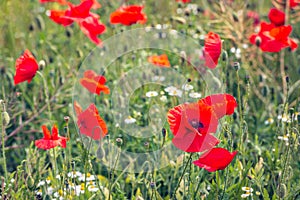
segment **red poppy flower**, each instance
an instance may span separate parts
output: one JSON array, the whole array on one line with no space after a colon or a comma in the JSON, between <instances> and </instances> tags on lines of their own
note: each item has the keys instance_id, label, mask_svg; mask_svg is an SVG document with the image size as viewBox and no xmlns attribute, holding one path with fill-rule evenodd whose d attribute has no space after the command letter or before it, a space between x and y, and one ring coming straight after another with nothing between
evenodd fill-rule
<instances>
[{"instance_id":1,"label":"red poppy flower","mask_svg":"<svg viewBox=\"0 0 300 200\"><path fill-rule=\"evenodd\" d=\"M276 26L280 26L284 25L285 21L285 13L275 8L271 8L268 15L269 19L271 22L272 23Z\"/></svg>"},{"instance_id":2,"label":"red poppy flower","mask_svg":"<svg viewBox=\"0 0 300 200\"><path fill-rule=\"evenodd\" d=\"M95 105L93 104L92 104L85 110L83 112L79 105L74 103L75 111L77 115L78 121L77 119L77 124L79 128L80 133L85 135L93 139L94 140L98 140L104 137L108 132L108 130L105 121L101 118L97 109Z\"/></svg>"},{"instance_id":3,"label":"red poppy flower","mask_svg":"<svg viewBox=\"0 0 300 200\"><path fill-rule=\"evenodd\" d=\"M105 87L106 80L104 76L98 75L92 70L86 70L84 73L84 77L80 79L80 81L81 85L85 87L87 89L92 93L94 93L100 95L100 92L103 92L104 94L108 94L110 93L110 89L106 86Z\"/></svg>"},{"instance_id":4,"label":"red poppy flower","mask_svg":"<svg viewBox=\"0 0 300 200\"><path fill-rule=\"evenodd\" d=\"M75 21L73 20L78 20L83 19L90 16L90 10L93 5L93 0L84 0L86 1L82 1L79 5L74 5L69 2L68 1L69 8L65 10L51 10L47 12L47 14L51 20L52 20L55 22L64 26L67 26L73 23Z\"/></svg>"},{"instance_id":5,"label":"red poppy flower","mask_svg":"<svg viewBox=\"0 0 300 200\"><path fill-rule=\"evenodd\" d=\"M40 3L56 2L62 5L67 5L68 4L67 0L39 0Z\"/></svg>"},{"instance_id":6,"label":"red poppy flower","mask_svg":"<svg viewBox=\"0 0 300 200\"><path fill-rule=\"evenodd\" d=\"M93 2L92 9L96 9L101 8L101 4L96 0L92 0ZM85 1L87 0L81 0L81 2Z\"/></svg>"},{"instance_id":7,"label":"red poppy flower","mask_svg":"<svg viewBox=\"0 0 300 200\"><path fill-rule=\"evenodd\" d=\"M44 136L44 138L40 139L35 141L35 146L37 146L37 148L44 149L46 150L51 149L57 146L61 146L62 148L66 148L66 142L68 139L64 137L58 135L58 130L56 125L55 124L52 128L52 134L50 134L50 132L46 126L44 125L43 124L42 128Z\"/></svg>"},{"instance_id":8,"label":"red poppy flower","mask_svg":"<svg viewBox=\"0 0 300 200\"><path fill-rule=\"evenodd\" d=\"M292 27L289 25L276 27L273 23L269 24L265 22L262 22L261 25L260 32L257 34L252 34L249 39L252 44L258 44L262 51L269 52L278 52L282 49L288 47L292 48L290 50L294 50L298 47L297 43L288 37L292 31Z\"/></svg>"},{"instance_id":9,"label":"red poppy flower","mask_svg":"<svg viewBox=\"0 0 300 200\"><path fill-rule=\"evenodd\" d=\"M296 7L300 4L300 0L289 0L289 4L290 8L292 8ZM278 0L278 2L282 5L286 4L287 1L285 0Z\"/></svg>"},{"instance_id":10,"label":"red poppy flower","mask_svg":"<svg viewBox=\"0 0 300 200\"><path fill-rule=\"evenodd\" d=\"M84 0L86 1L82 1L79 5L74 5L70 3L69 4L69 8L66 13L66 17L73 18L77 18L82 19L87 17L90 16L90 10L92 7L94 3L94 1L92 0Z\"/></svg>"},{"instance_id":11,"label":"red poppy flower","mask_svg":"<svg viewBox=\"0 0 300 200\"><path fill-rule=\"evenodd\" d=\"M85 35L93 42L97 45L99 45L101 44L101 40L97 36L103 33L104 33L106 28L105 25L100 23L97 17L98 16L92 15L78 22L80 27L80 28Z\"/></svg>"},{"instance_id":12,"label":"red poppy flower","mask_svg":"<svg viewBox=\"0 0 300 200\"><path fill-rule=\"evenodd\" d=\"M144 24L147 20L146 14L142 13L143 6L135 5L131 5L129 6L123 6L118 9L110 15L110 23L115 24L119 24L119 23L124 25L129 26L136 23Z\"/></svg>"},{"instance_id":13,"label":"red poppy flower","mask_svg":"<svg viewBox=\"0 0 300 200\"><path fill-rule=\"evenodd\" d=\"M27 48L22 55L16 60L16 66L15 64L16 69L16 73L14 77L14 83L15 85L24 81L28 81L29 84L35 75L38 69L38 64L37 62L31 53Z\"/></svg>"},{"instance_id":14,"label":"red poppy flower","mask_svg":"<svg viewBox=\"0 0 300 200\"><path fill-rule=\"evenodd\" d=\"M253 20L253 25L255 26L259 25L260 19L259 14L257 12L253 11L249 11L251 10L247 11L247 16L248 18Z\"/></svg>"},{"instance_id":15,"label":"red poppy flower","mask_svg":"<svg viewBox=\"0 0 300 200\"><path fill-rule=\"evenodd\" d=\"M199 105L204 104L208 105L212 107L212 111L216 116L219 119L223 117L225 115L229 115L233 114L234 110L237 106L237 104L236 100L232 95L228 94L214 94L212 95L211 95L199 100L198 103Z\"/></svg>"},{"instance_id":16,"label":"red poppy flower","mask_svg":"<svg viewBox=\"0 0 300 200\"><path fill-rule=\"evenodd\" d=\"M219 140L209 133L213 133L217 130L218 120L213 114L212 116L211 107L204 104L200 105L197 103L186 103L175 107L168 112L168 122L171 130L174 136L172 142L177 148L182 150L186 152L201 152L212 148L219 143Z\"/></svg>"},{"instance_id":17,"label":"red poppy flower","mask_svg":"<svg viewBox=\"0 0 300 200\"><path fill-rule=\"evenodd\" d=\"M205 65L209 68L213 69L217 66L219 57L220 57L222 45L221 42L221 40L218 34L211 32L209 32L205 37L204 47L204 51Z\"/></svg>"},{"instance_id":18,"label":"red poppy flower","mask_svg":"<svg viewBox=\"0 0 300 200\"><path fill-rule=\"evenodd\" d=\"M168 112L168 122L171 130L174 136L172 143L178 148L186 152L201 152L212 148L219 143L219 140L211 134L216 132L218 124L218 120L225 115L229 115L233 114L234 110L237 106L236 99L235 101L234 97L228 94L215 94L206 97L202 99L195 103L186 103L175 107Z\"/></svg>"},{"instance_id":19,"label":"red poppy flower","mask_svg":"<svg viewBox=\"0 0 300 200\"><path fill-rule=\"evenodd\" d=\"M168 59L168 56L165 54L161 54L163 55L156 56L156 55L148 57L148 62L149 62L155 65L163 67L170 67L170 63Z\"/></svg>"},{"instance_id":20,"label":"red poppy flower","mask_svg":"<svg viewBox=\"0 0 300 200\"><path fill-rule=\"evenodd\" d=\"M231 153L227 150L223 148L214 148L200 156L200 158L192 163L195 164L195 165L205 169L210 172L213 172L217 170L224 170L231 162L235 156L235 155L239 152L235 151Z\"/></svg>"},{"instance_id":21,"label":"red poppy flower","mask_svg":"<svg viewBox=\"0 0 300 200\"><path fill-rule=\"evenodd\" d=\"M51 20L58 24L60 24L64 26L68 26L72 24L73 22L73 20L68 17L66 13L67 13L67 10L48 10L50 11L46 11L48 12L46 13Z\"/></svg>"},{"instance_id":22,"label":"red poppy flower","mask_svg":"<svg viewBox=\"0 0 300 200\"><path fill-rule=\"evenodd\" d=\"M176 0L176 2L188 3L192 1L190 0Z\"/></svg>"}]
</instances>

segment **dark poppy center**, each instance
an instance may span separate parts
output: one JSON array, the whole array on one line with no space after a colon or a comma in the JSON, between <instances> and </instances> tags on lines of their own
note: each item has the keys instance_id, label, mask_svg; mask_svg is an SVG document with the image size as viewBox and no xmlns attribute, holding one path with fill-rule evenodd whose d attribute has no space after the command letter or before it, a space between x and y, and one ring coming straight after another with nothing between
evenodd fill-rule
<instances>
[{"instance_id":1,"label":"dark poppy center","mask_svg":"<svg viewBox=\"0 0 300 200\"><path fill-rule=\"evenodd\" d=\"M196 129L201 128L205 127L204 126L203 123L202 123L197 120L191 120L190 123L192 127Z\"/></svg>"}]
</instances>

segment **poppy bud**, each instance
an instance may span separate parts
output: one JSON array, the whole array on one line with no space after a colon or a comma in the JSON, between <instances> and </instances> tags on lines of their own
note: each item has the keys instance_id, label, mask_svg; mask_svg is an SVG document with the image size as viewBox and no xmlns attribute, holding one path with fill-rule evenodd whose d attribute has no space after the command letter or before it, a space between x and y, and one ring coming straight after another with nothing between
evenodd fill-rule
<instances>
[{"instance_id":1,"label":"poppy bud","mask_svg":"<svg viewBox=\"0 0 300 200\"><path fill-rule=\"evenodd\" d=\"M277 194L280 198L284 198L285 197L287 193L287 189L285 184L280 184L277 188Z\"/></svg>"},{"instance_id":2,"label":"poppy bud","mask_svg":"<svg viewBox=\"0 0 300 200\"><path fill-rule=\"evenodd\" d=\"M2 114L3 121L3 125L6 126L8 125L10 121L10 117L6 111L5 110Z\"/></svg>"},{"instance_id":3,"label":"poppy bud","mask_svg":"<svg viewBox=\"0 0 300 200\"><path fill-rule=\"evenodd\" d=\"M27 186L30 188L32 188L34 185L34 179L30 177L28 177L26 181L27 182Z\"/></svg>"},{"instance_id":4,"label":"poppy bud","mask_svg":"<svg viewBox=\"0 0 300 200\"><path fill-rule=\"evenodd\" d=\"M286 75L286 82L289 83L289 79L290 80L288 75L287 77Z\"/></svg>"},{"instance_id":5,"label":"poppy bud","mask_svg":"<svg viewBox=\"0 0 300 200\"><path fill-rule=\"evenodd\" d=\"M222 61L227 61L228 60L228 56L227 51L222 51Z\"/></svg>"},{"instance_id":6,"label":"poppy bud","mask_svg":"<svg viewBox=\"0 0 300 200\"><path fill-rule=\"evenodd\" d=\"M116 138L117 145L120 147L123 143L123 142L122 138Z\"/></svg>"},{"instance_id":7,"label":"poppy bud","mask_svg":"<svg viewBox=\"0 0 300 200\"><path fill-rule=\"evenodd\" d=\"M164 128L162 128L162 135L165 139L166 133L166 129Z\"/></svg>"},{"instance_id":8,"label":"poppy bud","mask_svg":"<svg viewBox=\"0 0 300 200\"><path fill-rule=\"evenodd\" d=\"M238 71L240 68L240 63L238 62L234 62L233 65L236 71Z\"/></svg>"},{"instance_id":9,"label":"poppy bud","mask_svg":"<svg viewBox=\"0 0 300 200\"><path fill-rule=\"evenodd\" d=\"M28 28L29 30L30 31L34 31L34 25L32 24L30 24Z\"/></svg>"},{"instance_id":10,"label":"poppy bud","mask_svg":"<svg viewBox=\"0 0 300 200\"><path fill-rule=\"evenodd\" d=\"M43 70L45 68L46 64L47 63L43 60L40 60L38 64L39 66L39 70Z\"/></svg>"},{"instance_id":11,"label":"poppy bud","mask_svg":"<svg viewBox=\"0 0 300 200\"><path fill-rule=\"evenodd\" d=\"M144 142L144 146L147 148L149 148L149 142Z\"/></svg>"},{"instance_id":12,"label":"poppy bud","mask_svg":"<svg viewBox=\"0 0 300 200\"><path fill-rule=\"evenodd\" d=\"M236 13L233 13L232 16L234 21L237 22L239 21L238 17Z\"/></svg>"},{"instance_id":13,"label":"poppy bud","mask_svg":"<svg viewBox=\"0 0 300 200\"><path fill-rule=\"evenodd\" d=\"M262 41L260 36L257 36L255 39L255 43L257 47L259 47L261 43L261 41Z\"/></svg>"},{"instance_id":14,"label":"poppy bud","mask_svg":"<svg viewBox=\"0 0 300 200\"><path fill-rule=\"evenodd\" d=\"M82 51L78 48L76 50L77 57L79 58L83 57L83 55Z\"/></svg>"},{"instance_id":15,"label":"poppy bud","mask_svg":"<svg viewBox=\"0 0 300 200\"><path fill-rule=\"evenodd\" d=\"M192 81L189 77L187 80L187 82L191 82Z\"/></svg>"},{"instance_id":16,"label":"poppy bud","mask_svg":"<svg viewBox=\"0 0 300 200\"><path fill-rule=\"evenodd\" d=\"M64 116L64 120L67 124L69 121L70 117L68 116Z\"/></svg>"},{"instance_id":17,"label":"poppy bud","mask_svg":"<svg viewBox=\"0 0 300 200\"><path fill-rule=\"evenodd\" d=\"M150 184L151 189L154 189L155 188L155 184L156 183L152 182Z\"/></svg>"},{"instance_id":18,"label":"poppy bud","mask_svg":"<svg viewBox=\"0 0 300 200\"><path fill-rule=\"evenodd\" d=\"M45 24L43 19L41 15L37 15L39 16L35 17L35 19L37 26L40 30L44 30L45 28Z\"/></svg>"}]
</instances>

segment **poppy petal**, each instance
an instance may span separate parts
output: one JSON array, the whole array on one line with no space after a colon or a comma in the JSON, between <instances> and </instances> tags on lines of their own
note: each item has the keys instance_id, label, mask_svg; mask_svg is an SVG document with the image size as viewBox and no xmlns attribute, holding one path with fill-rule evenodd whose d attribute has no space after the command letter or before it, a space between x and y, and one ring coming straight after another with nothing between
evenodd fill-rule
<instances>
[{"instance_id":1,"label":"poppy petal","mask_svg":"<svg viewBox=\"0 0 300 200\"><path fill-rule=\"evenodd\" d=\"M227 150L223 148L214 148L200 156L200 158L192 163L195 164L195 165L205 169L210 172L213 172L217 170L224 170L231 162L235 156L235 155L239 152L235 151L231 153Z\"/></svg>"}]
</instances>

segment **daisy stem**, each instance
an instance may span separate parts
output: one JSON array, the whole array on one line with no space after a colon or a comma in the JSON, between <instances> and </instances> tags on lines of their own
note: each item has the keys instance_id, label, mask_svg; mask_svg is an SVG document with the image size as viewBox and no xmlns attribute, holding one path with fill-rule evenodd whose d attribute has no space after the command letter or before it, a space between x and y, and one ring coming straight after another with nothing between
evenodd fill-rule
<instances>
[{"instance_id":1,"label":"daisy stem","mask_svg":"<svg viewBox=\"0 0 300 200\"><path fill-rule=\"evenodd\" d=\"M118 151L117 155L116 160L112 169L110 173L110 178L109 191L109 195L108 196L110 200L110 198L111 192L113 184L112 185L114 176L114 171L115 169L120 156L121 149L119 148L118 147Z\"/></svg>"},{"instance_id":2,"label":"daisy stem","mask_svg":"<svg viewBox=\"0 0 300 200\"><path fill-rule=\"evenodd\" d=\"M179 187L181 182L186 170L189 165L190 162L192 158L193 153L190 153L190 155L187 162L186 163L183 171L181 176L175 189L171 198L172 199L175 195L176 197L176 192Z\"/></svg>"},{"instance_id":3,"label":"daisy stem","mask_svg":"<svg viewBox=\"0 0 300 200\"><path fill-rule=\"evenodd\" d=\"M37 71L37 74L42 78L44 87L44 91L46 99L46 102L48 110L48 117L50 121L52 117L51 113L51 109L50 105L49 96L48 91L49 93L48 86L46 80L43 75L40 71Z\"/></svg>"},{"instance_id":4,"label":"daisy stem","mask_svg":"<svg viewBox=\"0 0 300 200\"><path fill-rule=\"evenodd\" d=\"M7 167L5 151L5 143L4 139L5 135L5 123L3 118L3 114L5 111L5 106L3 100L0 100L2 105L0 105L0 114L1 130L2 147L3 164L3 168L5 176L5 180L7 181L8 176Z\"/></svg>"},{"instance_id":5,"label":"daisy stem","mask_svg":"<svg viewBox=\"0 0 300 200\"><path fill-rule=\"evenodd\" d=\"M242 145L244 136L243 127L243 119L242 106L242 102L240 88L240 82L238 70L236 70L237 85L238 101L239 118L239 122L240 138L240 148L242 151Z\"/></svg>"},{"instance_id":6,"label":"daisy stem","mask_svg":"<svg viewBox=\"0 0 300 200\"><path fill-rule=\"evenodd\" d=\"M56 157L55 148L52 148L53 154L53 160L54 172L54 176L56 176L57 166L56 161Z\"/></svg>"}]
</instances>

